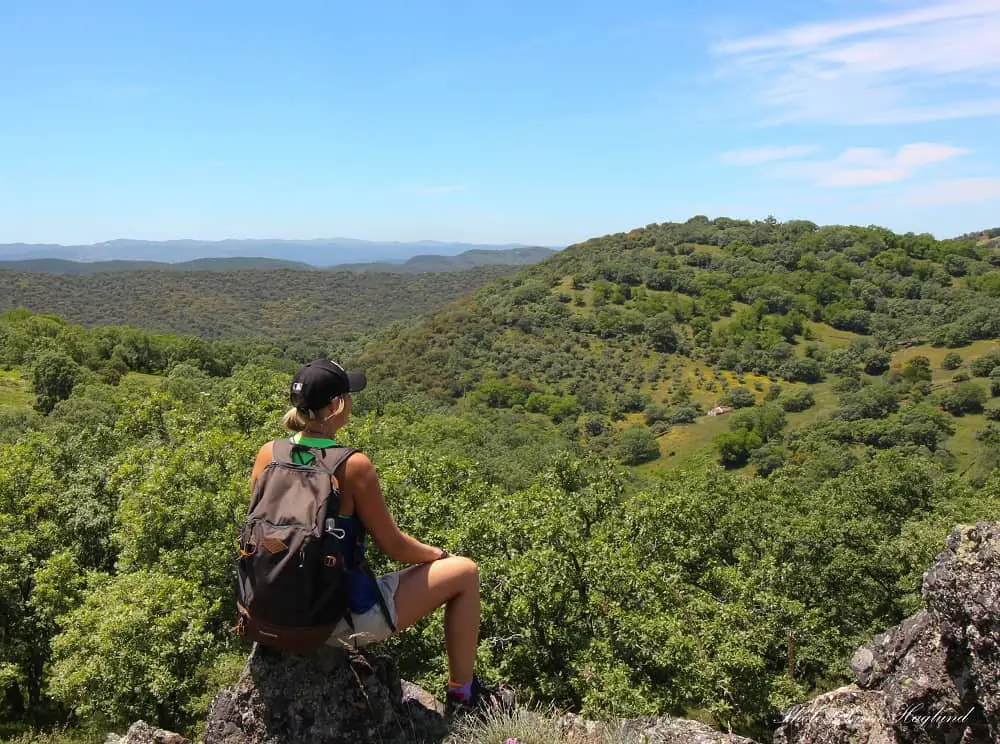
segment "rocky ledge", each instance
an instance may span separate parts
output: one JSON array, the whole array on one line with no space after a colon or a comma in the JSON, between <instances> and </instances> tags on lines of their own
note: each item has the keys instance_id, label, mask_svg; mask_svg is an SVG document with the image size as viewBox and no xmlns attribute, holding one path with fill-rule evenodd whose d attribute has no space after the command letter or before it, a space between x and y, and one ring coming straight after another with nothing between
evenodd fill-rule
<instances>
[{"instance_id":1,"label":"rocky ledge","mask_svg":"<svg viewBox=\"0 0 1000 744\"><path fill-rule=\"evenodd\" d=\"M222 691L211 704L203 742L207 744L347 744L377 743L384 744L444 743L455 744L464 740L461 731L450 732L438 702L426 690L400 679L391 659L365 654L348 654L330 649L310 658L278 654L256 646L237 684ZM524 710L519 715L521 726L534 720L540 729L563 741L593 742L604 740L605 733L615 733L615 741L666 744L755 744L751 740L723 734L701 723L666 717L653 717L610 724L588 721L572 714L543 718ZM114 738L115 744L191 744L190 740L139 721L122 738Z\"/></svg>"},{"instance_id":2,"label":"rocky ledge","mask_svg":"<svg viewBox=\"0 0 1000 744\"><path fill-rule=\"evenodd\" d=\"M237 684L222 691L211 705L203 744L289 744L293 742L325 744L354 744L362 742L382 742L386 744L441 741L446 733L444 722L431 697L414 686L404 685L390 659L367 654L352 654L330 649L310 658L281 654L256 646Z\"/></svg>"},{"instance_id":3,"label":"rocky ledge","mask_svg":"<svg viewBox=\"0 0 1000 744\"><path fill-rule=\"evenodd\" d=\"M774 738L775 744L843 744L863 741L869 744L994 744L1000 740L1000 526L992 522L954 529L933 567L924 574L922 592L925 608L856 651L851 663L857 683L814 698L810 703L790 710Z\"/></svg>"}]
</instances>

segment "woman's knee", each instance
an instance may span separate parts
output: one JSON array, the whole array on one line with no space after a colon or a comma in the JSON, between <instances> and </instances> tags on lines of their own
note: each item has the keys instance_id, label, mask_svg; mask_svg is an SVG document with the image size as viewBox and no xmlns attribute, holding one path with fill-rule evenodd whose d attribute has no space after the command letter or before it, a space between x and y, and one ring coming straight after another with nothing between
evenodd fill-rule
<instances>
[{"instance_id":1,"label":"woman's knee","mask_svg":"<svg viewBox=\"0 0 1000 744\"><path fill-rule=\"evenodd\" d=\"M478 587L479 581L479 566L472 560L463 556L451 556L448 560L453 561L456 570L466 581Z\"/></svg>"}]
</instances>

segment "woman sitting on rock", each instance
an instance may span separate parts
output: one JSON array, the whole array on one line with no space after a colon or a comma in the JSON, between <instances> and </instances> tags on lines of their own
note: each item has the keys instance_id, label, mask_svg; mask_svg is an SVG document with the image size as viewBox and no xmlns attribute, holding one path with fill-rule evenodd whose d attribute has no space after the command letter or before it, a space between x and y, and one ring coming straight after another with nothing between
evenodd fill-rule
<instances>
[{"instance_id":1,"label":"woman sitting on rock","mask_svg":"<svg viewBox=\"0 0 1000 744\"><path fill-rule=\"evenodd\" d=\"M428 545L401 531L386 506L374 465L364 453L354 452L334 472L333 481L341 496L337 526L345 532L341 539L346 545L360 548L344 550L344 555L364 558L365 536L370 534L379 548L390 558L411 567L376 578L347 559L350 618L341 621L326 644L331 645L349 644L358 647L382 640L420 620L441 605L445 606L445 640L450 676L445 709L451 713L488 704L509 703L510 691L487 689L473 673L480 626L479 574L477 565L468 558L451 555L444 549ZM336 434L347 422L353 409L351 393L361 391L367 383L364 372L348 372L335 362L318 359L301 367L292 379L290 408L281 423L293 433L292 443L319 449L337 447ZM251 475L254 484L273 459L273 442L267 442L259 451Z\"/></svg>"}]
</instances>

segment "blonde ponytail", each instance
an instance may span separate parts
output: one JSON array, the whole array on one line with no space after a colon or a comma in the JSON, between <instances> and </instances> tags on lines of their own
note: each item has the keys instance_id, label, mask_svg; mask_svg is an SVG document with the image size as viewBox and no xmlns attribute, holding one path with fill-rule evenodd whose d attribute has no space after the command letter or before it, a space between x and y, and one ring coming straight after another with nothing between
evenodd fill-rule
<instances>
[{"instance_id":1,"label":"blonde ponytail","mask_svg":"<svg viewBox=\"0 0 1000 744\"><path fill-rule=\"evenodd\" d=\"M307 428L310 418L298 409L293 407L286 412L282 418L281 423L284 428L293 432L300 432Z\"/></svg>"},{"instance_id":2,"label":"blonde ponytail","mask_svg":"<svg viewBox=\"0 0 1000 744\"><path fill-rule=\"evenodd\" d=\"M294 407L288 410L282 418L281 423L284 428L293 432L299 432L303 431L309 427L310 422L317 422L316 412L303 412ZM319 420L324 423L332 418L338 416L344 411L346 404L342 395L338 400L338 405L337 410Z\"/></svg>"}]
</instances>

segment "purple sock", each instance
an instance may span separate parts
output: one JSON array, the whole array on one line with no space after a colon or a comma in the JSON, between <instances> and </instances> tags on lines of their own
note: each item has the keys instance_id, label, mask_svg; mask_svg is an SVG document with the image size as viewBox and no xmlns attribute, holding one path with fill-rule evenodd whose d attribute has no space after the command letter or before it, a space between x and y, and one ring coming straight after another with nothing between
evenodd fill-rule
<instances>
[{"instance_id":1,"label":"purple sock","mask_svg":"<svg viewBox=\"0 0 1000 744\"><path fill-rule=\"evenodd\" d=\"M471 697L472 687L472 679L467 684L459 685L449 680L449 693L456 697L460 698L462 700L467 700Z\"/></svg>"}]
</instances>

